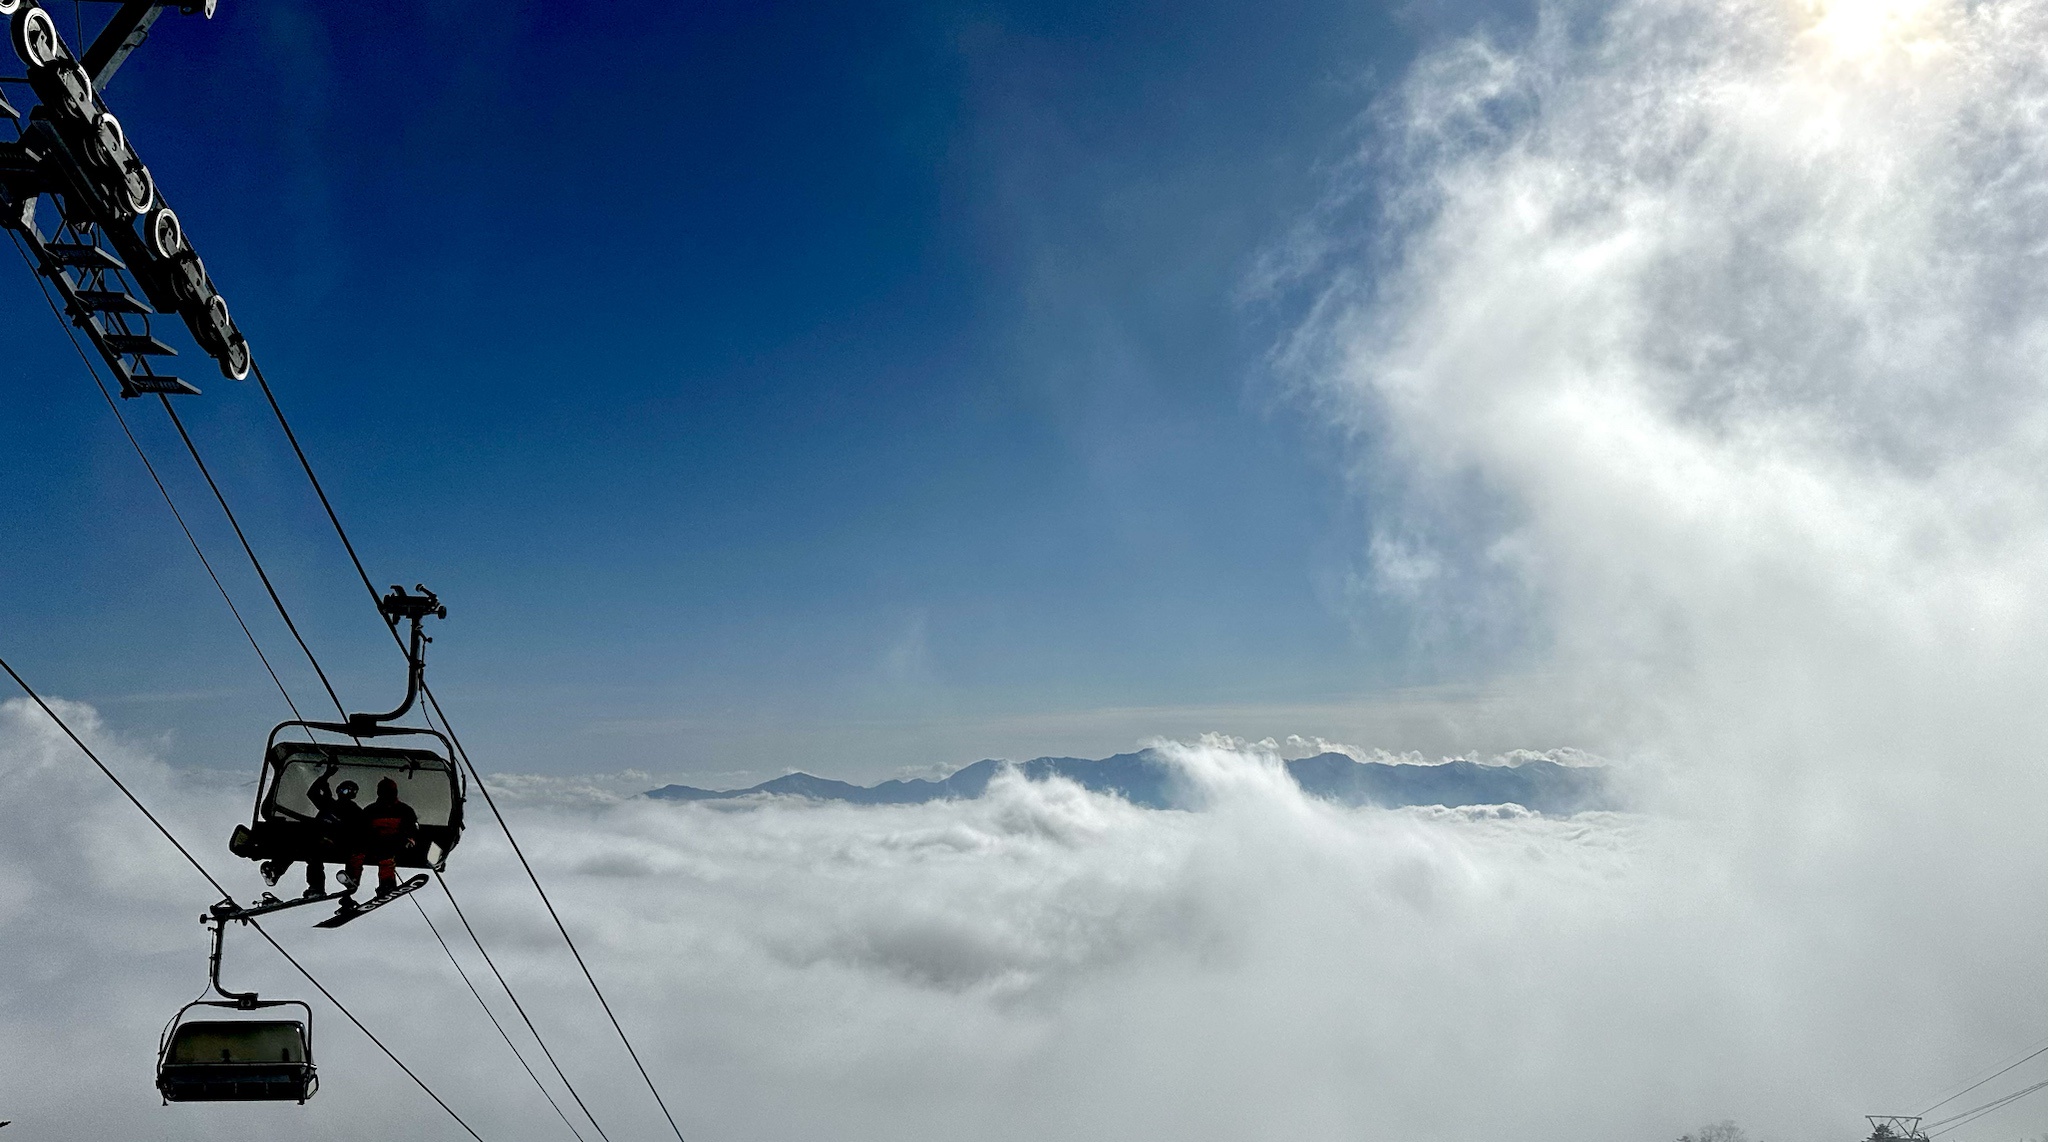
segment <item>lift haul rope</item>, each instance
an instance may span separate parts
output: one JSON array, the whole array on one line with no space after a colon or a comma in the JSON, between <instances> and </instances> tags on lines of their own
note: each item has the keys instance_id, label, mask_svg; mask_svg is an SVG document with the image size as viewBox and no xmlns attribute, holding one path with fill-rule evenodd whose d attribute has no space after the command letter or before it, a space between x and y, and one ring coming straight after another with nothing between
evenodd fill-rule
<instances>
[{"instance_id":1,"label":"lift haul rope","mask_svg":"<svg viewBox=\"0 0 2048 1142\"><path fill-rule=\"evenodd\" d=\"M684 1142L684 1137L665 1101L584 958L523 850L483 776L476 767L429 684L422 679L420 683L421 692L447 732L455 752L480 791L519 862L617 1035L678 1141ZM252 371L272 410L358 575L374 601L379 599L373 584L312 465L267 381L260 364L252 361ZM223 494L208 472L198 451L167 398L160 398L178 431L234 528L249 558L268 589L270 582L249 542L234 518ZM602 1138L604 1132L563 1073L563 1082ZM296 639L299 633L273 588L270 596ZM388 631L402 650L405 646L394 623L379 610ZM300 638L300 644L325 685L327 677L310 650ZM553 1054L543 1045L543 1049L553 1063ZM331 698L335 695L330 684L328 690ZM540 1041L539 1032L535 1030L536 1041ZM336 697L337 708L342 705Z\"/></svg>"},{"instance_id":2,"label":"lift haul rope","mask_svg":"<svg viewBox=\"0 0 2048 1142\"><path fill-rule=\"evenodd\" d=\"M1968 1124L1994 1111L2044 1089L2048 1089L2048 1080L2044 1080L1972 1109L1931 1124L1928 1137L1935 1137Z\"/></svg>"},{"instance_id":3,"label":"lift haul rope","mask_svg":"<svg viewBox=\"0 0 2048 1142\"><path fill-rule=\"evenodd\" d=\"M293 634L344 719L348 717L345 707L341 704L316 655L299 635L296 625L285 605L274 589L264 568L242 530L223 494L212 476L195 444L174 410L166 399L165 408L200 472L215 496L242 545L258 575L262 579L281 618ZM456 971L512 1051L514 1056L558 1115L562 1113L551 1094L526 1062L498 1022L488 1005L470 982L466 974L422 908L420 914ZM577 1138L582 1141L574 1126L563 1115L563 1121ZM296 717L299 712L287 693L286 698Z\"/></svg>"},{"instance_id":4,"label":"lift haul rope","mask_svg":"<svg viewBox=\"0 0 2048 1142\"><path fill-rule=\"evenodd\" d=\"M194 461L236 533L255 570L268 590L281 618L292 632L344 719L348 717L316 655L299 635L296 625L284 603L271 586L270 580L258 557L249 543L224 496L211 474L195 444L174 410L165 399L165 408ZM456 971L505 1041L517 1060L558 1115L562 1113L551 1094L526 1062L498 1022L488 1005L470 982L466 974L422 908L420 914ZM563 1121L580 1142L582 1137L564 1115ZM287 700L296 717L299 712L286 693Z\"/></svg>"},{"instance_id":5,"label":"lift haul rope","mask_svg":"<svg viewBox=\"0 0 2048 1142\"><path fill-rule=\"evenodd\" d=\"M486 964L504 991L561 1081L601 1139L609 1142L608 1136L597 1121L549 1048L521 1002L488 953L447 884L446 878L437 873L436 878L456 915Z\"/></svg>"},{"instance_id":6,"label":"lift haul rope","mask_svg":"<svg viewBox=\"0 0 2048 1142\"><path fill-rule=\"evenodd\" d=\"M97 368L85 353L70 325L64 321L46 282L37 274L38 286L47 304L106 403L208 575L228 607L238 625L296 719L303 719L297 706L204 552L155 468L106 387ZM34 262L22 245L19 235L9 231L15 247L33 275L35 271Z\"/></svg>"},{"instance_id":7,"label":"lift haul rope","mask_svg":"<svg viewBox=\"0 0 2048 1142\"><path fill-rule=\"evenodd\" d=\"M477 787L484 795L486 803L545 908L617 1035L678 1141L684 1142L684 1137L665 1101L584 958L523 850L483 776L474 763L429 684L422 678L420 682L420 689L432 711L448 734L455 752ZM296 455L361 581L369 592L374 602L379 599L372 581L358 556L354 545L338 517L296 435L268 383L259 363L252 362L252 370L280 426ZM270 582L253 550L239 526L234 520L225 498L207 470L199 453L171 405L167 397L160 397L166 410L223 509L227 513L248 556L268 590ZM602 1138L606 1137L603 1130L556 1063L555 1069L579 1106ZM270 596L296 639L298 632L283 604L272 588ZM403 651L404 643L397 631L395 623L380 611L380 618L384 619L387 630ZM311 650L300 638L300 643L324 684L327 680ZM529 1020L528 1024L550 1061L554 1063L553 1055ZM330 697L335 697L331 684L328 688ZM339 699L335 698L337 708L341 706ZM522 1005L520 1009L523 1019L525 1015ZM515 1006L520 1006L514 997ZM447 887L443 879L444 892ZM506 985L509 997L510 988Z\"/></svg>"},{"instance_id":8,"label":"lift haul rope","mask_svg":"<svg viewBox=\"0 0 2048 1142\"><path fill-rule=\"evenodd\" d=\"M508 1047L578 1142L586 1141L546 1088L476 988L418 899L416 895L408 895L422 919L470 992L475 998Z\"/></svg>"},{"instance_id":9,"label":"lift haul rope","mask_svg":"<svg viewBox=\"0 0 2048 1142\"><path fill-rule=\"evenodd\" d=\"M2005 1067L1947 1096L1921 1112L1923 1116L2005 1074L2031 1060L2048 1053L2048 1045L2044 1045ZM1953 1121L1952 1117L1941 1121Z\"/></svg>"},{"instance_id":10,"label":"lift haul rope","mask_svg":"<svg viewBox=\"0 0 2048 1142\"><path fill-rule=\"evenodd\" d=\"M43 273L38 271L27 250L23 247L21 234L10 230L10 238L14 243L18 253L37 280L45 301L85 368L110 411L156 487L196 556L229 609L236 623L296 719L303 720L302 714L244 617L220 578L216 570L179 509L152 461L108 392L99 375L98 369L79 343L77 334L64 319L55 299L50 296L49 285ZM337 697L317 657L299 634L294 620L270 583L267 573L242 532L238 521L210 473L195 445L178 420L175 411L167 406L167 411L192 454L195 464L212 489L230 524L234 528L259 576L267 589L280 617L291 631L331 698ZM367 1028L321 984L315 979L263 930L258 926L259 933L308 978L310 982L332 1001L341 1012L361 1029L416 1082L420 1081L416 1075L369 1032ZM553 1105L553 1097L539 1081L537 1076L533 1076L544 1097ZM422 1087L440 1103L439 1097L421 1083ZM495 1018L484 1003L485 1014L495 1022ZM515 1057L525 1066L524 1060L514 1047ZM545 1042L540 1040L536 1029L536 1037L546 1051ZM576 1133L574 1126L570 1124L572 1135ZM460 964L456 963L457 972L461 973ZM213 882L217 889L222 887L217 882ZM531 1067L526 1069L532 1077ZM191 854L185 853L189 861ZM450 952L451 963L454 958ZM222 889L224 896L228 894Z\"/></svg>"},{"instance_id":11,"label":"lift haul rope","mask_svg":"<svg viewBox=\"0 0 2048 1142\"><path fill-rule=\"evenodd\" d=\"M84 353L69 325L63 321L54 301L49 295L47 286L38 275L38 283L45 300L59 324L64 330L69 340L108 407L115 417L124 435L143 464L150 477L183 533L195 554L223 599L251 647L255 652L274 684L292 712L295 718L303 718L298 709L288 690L284 685L252 632L243 618L239 609L226 589L184 518L182 513L177 507L166 486L139 441L134 435L125 418L106 389L98 374L98 370ZM387 1049L364 1025L322 985L287 952L271 938L268 932L251 921L261 935L289 961L317 988L353 1023L361 1029L389 1056L416 1082L420 1081L417 1076L400 1060ZM45 712L55 720L81 749L85 748L83 744L70 730L48 707L41 702L40 697L27 687L25 682L9 668L8 672L18 684L22 686ZM182 854L195 865L216 889L222 892L223 896L231 895L201 866L194 859L189 852L184 850L182 844L178 845ZM156 820L123 785L122 790L151 820L174 844L178 844L175 837L171 837L167 830ZM14 241L17 251L23 258L24 262L28 263L33 274L34 270L33 262L29 258L26 251L22 249L19 236L10 232L10 237ZM427 1089L427 1093L440 1102L437 1095L421 1083L423 1089ZM98 760L90 750L85 751L97 764ZM543 1086L542 1093L552 1103L552 1099ZM320 669L316 659L313 664L317 672ZM284 617L287 624L291 621L287 613ZM282 614L282 604L279 603L280 610ZM312 653L308 649L309 659ZM102 771L107 772L102 764ZM571 1126L572 1135L575 1127ZM487 1005L485 1013L489 1014ZM459 963L456 969L460 972ZM458 1115L456 1121L461 1122ZM274 602L277 597L273 594ZM305 647L302 640L301 647ZM119 786L118 779L114 779ZM467 1129L466 1122L463 1127ZM525 1060L521 1059L522 1065ZM444 1102L443 1107L447 1109ZM112 774L108 772L110 778ZM517 1053L515 1048L515 1058ZM195 461L197 456L195 452Z\"/></svg>"},{"instance_id":12,"label":"lift haul rope","mask_svg":"<svg viewBox=\"0 0 2048 1142\"><path fill-rule=\"evenodd\" d=\"M642 1078L674 1133L678 1142L684 1142L684 1138L665 1102L612 1009L510 828L489 789L474 765L430 688L423 681L422 688L428 702L448 733L457 753L472 776L541 900Z\"/></svg>"},{"instance_id":13,"label":"lift haul rope","mask_svg":"<svg viewBox=\"0 0 2048 1142\"><path fill-rule=\"evenodd\" d=\"M97 368L78 343L76 334L72 331L68 323L64 322L53 298L50 297L47 284L41 281L41 276L37 275L39 284L46 302L74 349L110 411L114 416L125 437L138 457L187 540L189 544L234 617L239 627L289 708L295 719L303 720L303 717L289 691L282 681L256 638L214 568L185 519L149 457L139 440L134 434L118 406L107 391L104 383L99 376ZM239 525L216 485L214 485L210 474L189 436L184 433L183 427L180 423L178 427L200 471L214 491L231 525L235 527L237 534L241 537L241 531ZM293 632L296 638L297 633L295 624L281 600L273 589L271 597L282 619ZM326 679L325 673L316 657L303 639L299 639L299 644L306 654L309 661L324 683ZM10 237L14 241L17 251L34 273L34 263L29 258L26 250L22 249L20 236L10 232ZM258 574L264 578L267 587L268 580L260 563L244 537L243 541L245 550L256 567ZM545 1087L528 1067L527 1071L534 1079L544 1097L553 1105L555 1100ZM495 1024L496 1020L489 1010L488 1005L484 1004L485 1013ZM525 1060L517 1054L517 1047L513 1048L515 1056L525 1067ZM355 1022L354 1016L343 1009L343 1013ZM539 1032L534 1028L535 1040L540 1041ZM463 974L460 965L455 963L458 974ZM334 697L334 693L330 685L328 689L330 697ZM268 932L263 932L264 938L269 939ZM572 1134L576 1133L574 1126L570 1125ZM544 1051L548 1050L543 1040L542 1045ZM453 963L455 958L450 951L450 958ZM278 950L289 957L280 946ZM175 411L171 414L175 422ZM314 981L316 987L320 986L317 981ZM229 895L223 889L223 895ZM481 995L477 999L482 1003ZM340 1009L340 1004L336 1003L337 1008ZM443 943L444 952L447 946ZM438 932L434 933L438 940ZM216 881L215 887L220 888ZM464 981L468 982L465 974ZM582 1137L577 1135L580 1142ZM324 987L320 989L325 993ZM430 931L432 927L429 921Z\"/></svg>"},{"instance_id":14,"label":"lift haul rope","mask_svg":"<svg viewBox=\"0 0 2048 1142\"><path fill-rule=\"evenodd\" d=\"M169 419L222 510L279 615L306 657L340 716L346 721L348 713L326 673L299 630L219 487L167 395L158 394L159 399Z\"/></svg>"}]
</instances>

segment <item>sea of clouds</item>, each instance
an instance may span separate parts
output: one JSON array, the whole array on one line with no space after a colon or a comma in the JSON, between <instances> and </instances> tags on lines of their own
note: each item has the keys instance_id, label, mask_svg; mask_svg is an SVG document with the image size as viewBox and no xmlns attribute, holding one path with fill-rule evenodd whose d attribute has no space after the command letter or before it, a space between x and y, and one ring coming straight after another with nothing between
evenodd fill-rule
<instances>
[{"instance_id":1,"label":"sea of clouds","mask_svg":"<svg viewBox=\"0 0 2048 1142\"><path fill-rule=\"evenodd\" d=\"M2048 765L2042 764L2048 637L2048 5L2033 1L1624 0L1547 6L1534 29L1440 45L1368 117L1360 160L1339 169L1329 207L1276 252L1261 281L1314 298L1313 313L1278 356L1302 396L1359 439L1357 480L1376 530L1359 588L1403 601L1426 640L1510 648L1523 701L1569 713L1583 747L1620 763L1641 813L1546 819L1508 810L1344 810L1302 798L1269 747L1212 739L1163 746L1206 798L1202 812L1144 812L1064 784L1002 780L980 801L911 806L665 804L522 786L507 810L691 1139L1661 1139L1730 1116L1767 1138L1857 1138L1862 1113L1915 1113L1957 1079L2048 1034ZM0 1116L31 1138L454 1137L452 1124L331 1010L318 1013L324 1090L308 1107L158 1107L148 1077L161 1021L203 984L202 884L31 707L0 704ZM333 935L281 916L270 927L490 1139L566 1138L407 903ZM478 813L450 878L612 1139L657 1138L664 1129L509 855ZM177 772L65 705L114 766L214 866L254 890L220 845L246 803L245 776ZM228 981L294 996L307 990L253 937L231 935ZM2041 1132L2048 1110L2025 1104L1953 1137L2006 1139ZM454 940L446 900L417 897Z\"/></svg>"},{"instance_id":2,"label":"sea of clouds","mask_svg":"<svg viewBox=\"0 0 2048 1142\"><path fill-rule=\"evenodd\" d=\"M1269 751L1215 741L1165 747L1206 799L1202 812L1147 811L1064 784L1002 779L979 801L900 807L788 804L736 808L530 795L513 812L530 851L692 1137L1220 1138L1465 1136L1597 1118L1623 1133L1652 1138L1730 1108L1800 1110L1814 1097L1780 1080L1817 1051L1850 1067L1882 1054L1864 1035L1833 1037L1856 1000L1824 947L1769 947L1799 917L1760 917L1745 886L1695 866L1720 845L1697 825L1597 814L1556 821L1501 809L1356 811L1302 798ZM147 1081L160 1023L204 982L203 885L31 706L0 707L0 955L12 966L0 1050L7 1113L42 1137L214 1137L230 1125L308 1137L447 1137L453 1126L331 1011L318 1015L325 1088L307 1107L158 1107ZM489 1138L567 1138L409 906L398 905L333 935L278 916L269 926ZM660 1122L503 846L478 826L452 874L466 908L612 1137L654 1137ZM236 779L176 771L106 736L87 707L64 708L169 825L210 857L245 805ZM231 934L226 982L282 996L308 990L252 934ZM1798 999L1805 1026L1789 1028L1782 1005L1810 974L1824 985ZM461 942L445 900L420 894L442 932Z\"/></svg>"}]
</instances>

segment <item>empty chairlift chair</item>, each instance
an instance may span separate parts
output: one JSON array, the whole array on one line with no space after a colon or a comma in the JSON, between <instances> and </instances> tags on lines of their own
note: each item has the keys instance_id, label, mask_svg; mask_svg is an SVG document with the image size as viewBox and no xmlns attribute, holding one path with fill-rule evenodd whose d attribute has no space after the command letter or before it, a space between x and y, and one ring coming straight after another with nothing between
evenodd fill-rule
<instances>
[{"instance_id":1,"label":"empty chairlift chair","mask_svg":"<svg viewBox=\"0 0 2048 1142\"><path fill-rule=\"evenodd\" d=\"M230 899L214 906L201 920L213 930L208 983L219 999L197 999L183 1006L166 1025L159 1044L156 1086L165 1102L234 1101L306 1101L316 1092L318 1083L312 1048L312 1011L304 1001L262 999L254 992L227 992L219 981L226 924L245 917L243 911ZM213 1008L245 1013L284 1007L299 1007L304 1019L280 1019L255 1017L193 1018L196 1008Z\"/></svg>"},{"instance_id":2,"label":"empty chairlift chair","mask_svg":"<svg viewBox=\"0 0 2048 1142\"><path fill-rule=\"evenodd\" d=\"M306 1101L317 1090L318 1080L310 1042L311 1009L299 1001L260 1001L259 1006L290 1003L305 1010L305 1020L249 1019L244 1020L188 1019L189 1005L167 1029L160 1046L157 1087L166 1102L219 1101ZM200 1001L200 1005L234 1007L231 1003Z\"/></svg>"}]
</instances>

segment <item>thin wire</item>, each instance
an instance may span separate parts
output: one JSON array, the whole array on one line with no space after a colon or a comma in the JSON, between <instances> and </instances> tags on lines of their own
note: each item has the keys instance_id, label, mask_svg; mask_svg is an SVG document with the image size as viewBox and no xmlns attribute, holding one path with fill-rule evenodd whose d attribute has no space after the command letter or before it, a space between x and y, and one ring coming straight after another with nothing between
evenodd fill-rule
<instances>
[{"instance_id":1,"label":"thin wire","mask_svg":"<svg viewBox=\"0 0 2048 1142\"><path fill-rule=\"evenodd\" d=\"M232 900L232 895L184 845L44 700L4 658L0 658L0 667L94 764L222 897ZM482 1137L313 975L255 920L246 920L253 928L338 1010L472 1137L482 1142Z\"/></svg>"},{"instance_id":2,"label":"thin wire","mask_svg":"<svg viewBox=\"0 0 2048 1142\"><path fill-rule=\"evenodd\" d=\"M1923 1117L1938 1108L2033 1059L2048 1053L2048 1045L2043 1045L2038 1049L1990 1075L1971 1084L1933 1104L1920 1113Z\"/></svg>"},{"instance_id":3,"label":"thin wire","mask_svg":"<svg viewBox=\"0 0 2048 1142\"><path fill-rule=\"evenodd\" d=\"M484 947L453 894L444 876L437 873L436 878L468 935L538 1044L549 1062L601 1139L608 1141L608 1137L587 1107L549 1048L520 1001Z\"/></svg>"},{"instance_id":4,"label":"thin wire","mask_svg":"<svg viewBox=\"0 0 2048 1142\"><path fill-rule=\"evenodd\" d=\"M35 277L48 305L117 421L205 570L233 615L235 620L297 720L303 720L301 713L186 522L156 470L113 399L92 360L84 351L71 324L65 321L42 274L37 270L18 233L10 229L9 234L18 252Z\"/></svg>"},{"instance_id":5,"label":"thin wire","mask_svg":"<svg viewBox=\"0 0 2048 1142\"><path fill-rule=\"evenodd\" d=\"M1980 1105L1928 1124L1923 1129L1934 1129L1942 1134L1966 1123L1966 1122L2042 1089L2048 1089L2048 1080L2044 1080Z\"/></svg>"},{"instance_id":6,"label":"thin wire","mask_svg":"<svg viewBox=\"0 0 2048 1142\"><path fill-rule=\"evenodd\" d=\"M435 876L450 904L478 952L538 1044L557 1075L603 1142L609 1142L608 1136L589 1109L557 1060L508 981L499 970L456 899L444 875L436 870ZM439 722L433 713L422 708L429 728L435 728Z\"/></svg>"},{"instance_id":7,"label":"thin wire","mask_svg":"<svg viewBox=\"0 0 2048 1142\"><path fill-rule=\"evenodd\" d=\"M1930 1137L1949 1132L2040 1090L2048 1089L2048 1079L1995 1100L1936 1123Z\"/></svg>"},{"instance_id":8,"label":"thin wire","mask_svg":"<svg viewBox=\"0 0 2048 1142\"><path fill-rule=\"evenodd\" d=\"M117 788L213 887L225 897L231 895L126 785L14 669L4 658L0 658L0 667L31 699L88 757Z\"/></svg>"},{"instance_id":9,"label":"thin wire","mask_svg":"<svg viewBox=\"0 0 2048 1142\"><path fill-rule=\"evenodd\" d=\"M35 278L49 308L153 481L190 545L296 719L304 720L300 711L198 543L146 453L118 409L92 361L84 354L74 331L65 320L50 294L48 286L25 250L19 236L9 231L18 252ZM274 605L313 668L338 711L346 717L346 711L313 652L302 637L218 486L169 400L159 395L169 417L233 528ZM0 666L101 770L217 892L230 899L232 895L182 844L15 671L1 658ZM481 1142L481 1137L343 1004L258 923L253 920L245 920L252 927L283 957L473 1138ZM510 1049L578 1142L584 1142L581 1135L525 1060L461 967L417 900L414 903L465 984L496 1027ZM313 478L315 489L341 538L359 574L375 599L375 593L317 478ZM304 454L269 389L267 382L261 385L309 476L314 476ZM520 1005L508 986L505 988L517 1007ZM548 1049L535 1031L536 1041L541 1043L544 1053ZM78 0L74 0L75 18L83 20L77 14ZM77 26L82 41L82 23ZM582 1105L580 1096L576 1097L580 1107ZM597 1126L594 1116L591 1120L594 1127ZM566 1076L563 1076L564 1085L568 1085ZM552 1052L547 1052L552 1063ZM521 1007L522 1019L526 1015ZM391 632L397 637L395 628ZM483 951L479 941L477 947ZM559 1065L556 1065L557 1072L560 1073ZM584 1113L590 1116L586 1107ZM496 975L495 965L491 966ZM465 928L469 927L465 918ZM500 983L505 983L500 975Z\"/></svg>"},{"instance_id":10,"label":"thin wire","mask_svg":"<svg viewBox=\"0 0 2048 1142\"><path fill-rule=\"evenodd\" d=\"M487 785L474 765L433 693L423 680L421 688L435 714L439 716L459 757L478 787L552 919L645 1083L668 1121L679 1142L684 1142L680 1129L581 954L507 823Z\"/></svg>"},{"instance_id":11,"label":"thin wire","mask_svg":"<svg viewBox=\"0 0 2048 1142\"><path fill-rule=\"evenodd\" d=\"M583 1137L527 1062L480 993L415 895L412 899L423 920L466 986L523 1068L578 1142L584 1142Z\"/></svg>"},{"instance_id":12,"label":"thin wire","mask_svg":"<svg viewBox=\"0 0 2048 1142\"><path fill-rule=\"evenodd\" d=\"M429 686L422 680L421 689L435 713L440 717L461 760L485 798L513 850L644 1081L679 1142L685 1142L680 1129L560 917L481 776L464 749ZM361 580L374 602L378 600L376 589L273 392L259 364L252 363L252 371ZM387 621L387 628L403 649L395 624Z\"/></svg>"},{"instance_id":13,"label":"thin wire","mask_svg":"<svg viewBox=\"0 0 2048 1142\"><path fill-rule=\"evenodd\" d=\"M363 584L374 602L378 601L377 591L366 572L364 566L287 419L267 382L260 363L252 361L252 370L267 401L308 478ZM392 633L396 637L395 626Z\"/></svg>"},{"instance_id":14,"label":"thin wire","mask_svg":"<svg viewBox=\"0 0 2048 1142\"><path fill-rule=\"evenodd\" d=\"M159 394L159 399L176 430L223 511L282 620L303 651L333 703L345 720L347 713L335 690L313 652L301 634L258 557L168 397Z\"/></svg>"},{"instance_id":15,"label":"thin wire","mask_svg":"<svg viewBox=\"0 0 2048 1142\"><path fill-rule=\"evenodd\" d=\"M247 922L331 1003L361 1031L389 1058L473 1138L480 1142L484 1140L454 1110L378 1038L345 1006L258 923L252 920Z\"/></svg>"},{"instance_id":16,"label":"thin wire","mask_svg":"<svg viewBox=\"0 0 2048 1142\"><path fill-rule=\"evenodd\" d=\"M199 559L277 688L296 718L304 720L295 703L234 603L167 490L160 477L107 390L98 370L79 344L75 332L69 323L65 322L52 297L47 284L22 246L19 235L9 231L17 250L35 277L46 302L95 384L145 468ZM179 851L223 897L231 898L231 894L192 855L124 784L102 763L98 757L10 666L0 659L0 668L5 668L6 672L96 765ZM339 1010L403 1071L446 1111L473 1137L479 1137L458 1115L401 1060L314 977L257 922L245 920ZM276 602L288 626L292 623L287 615L273 590L272 599ZM195 461L199 461L202 473L206 471L194 448L193 453ZM175 410L170 410L166 401L167 411L171 411L173 422L177 421ZM185 440L189 449L193 445L187 435ZM182 437L184 431L181 423L178 428ZM211 475L207 474L208 484L212 484ZM223 498L222 507L226 512L227 506ZM258 574L262 575L262 567L258 564ZM315 659L314 668L319 671L319 665ZM219 489L214 487L215 495L219 497ZM304 642L300 640L301 649L306 649ZM255 556L252 550L250 556L255 563ZM313 657L307 648L309 660ZM329 686L330 698L334 693ZM244 539L245 551L249 547ZM269 586L266 575L264 585ZM230 522L234 521L230 510ZM237 535L241 534L237 524ZM293 634L298 635L294 626Z\"/></svg>"}]
</instances>

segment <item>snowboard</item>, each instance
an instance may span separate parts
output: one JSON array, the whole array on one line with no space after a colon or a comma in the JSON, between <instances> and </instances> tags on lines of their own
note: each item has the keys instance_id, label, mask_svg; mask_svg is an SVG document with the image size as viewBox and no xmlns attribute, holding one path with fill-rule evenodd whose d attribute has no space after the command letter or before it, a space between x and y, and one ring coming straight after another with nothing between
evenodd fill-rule
<instances>
[{"instance_id":1,"label":"snowboard","mask_svg":"<svg viewBox=\"0 0 2048 1142\"><path fill-rule=\"evenodd\" d=\"M340 907L334 915L314 926L320 928L338 928L359 917L426 885L430 879L427 874L421 873L400 884L397 888L389 892L380 892L365 903L357 904L344 895Z\"/></svg>"}]
</instances>

